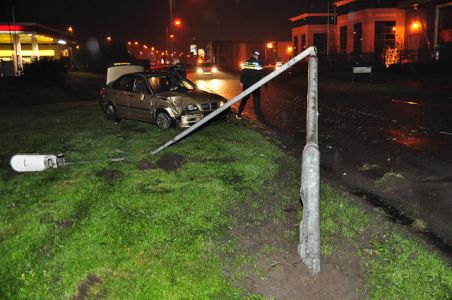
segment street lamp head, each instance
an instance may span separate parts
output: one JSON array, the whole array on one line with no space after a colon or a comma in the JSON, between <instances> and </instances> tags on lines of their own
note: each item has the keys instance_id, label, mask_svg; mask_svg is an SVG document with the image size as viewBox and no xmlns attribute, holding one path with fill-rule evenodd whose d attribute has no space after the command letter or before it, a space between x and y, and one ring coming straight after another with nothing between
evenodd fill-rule
<instances>
[{"instance_id":1,"label":"street lamp head","mask_svg":"<svg viewBox=\"0 0 452 300\"><path fill-rule=\"evenodd\" d=\"M411 26L411 28L413 31L417 31L419 30L421 26L419 22L418 21L414 21Z\"/></svg>"}]
</instances>

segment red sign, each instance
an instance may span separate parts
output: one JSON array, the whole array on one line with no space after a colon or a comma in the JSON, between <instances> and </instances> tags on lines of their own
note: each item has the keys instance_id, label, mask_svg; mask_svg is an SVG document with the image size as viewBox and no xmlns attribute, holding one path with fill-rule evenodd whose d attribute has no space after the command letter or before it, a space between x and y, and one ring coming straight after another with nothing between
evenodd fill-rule
<instances>
[{"instance_id":1,"label":"red sign","mask_svg":"<svg viewBox=\"0 0 452 300\"><path fill-rule=\"evenodd\" d=\"M10 25L0 24L0 31L24 31L24 27L21 25Z\"/></svg>"}]
</instances>

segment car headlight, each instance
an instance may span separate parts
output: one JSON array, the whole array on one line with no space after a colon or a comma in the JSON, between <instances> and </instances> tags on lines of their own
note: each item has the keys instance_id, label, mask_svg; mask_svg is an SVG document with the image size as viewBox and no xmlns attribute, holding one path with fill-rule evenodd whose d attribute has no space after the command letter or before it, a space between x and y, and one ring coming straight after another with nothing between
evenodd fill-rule
<instances>
[{"instance_id":1,"label":"car headlight","mask_svg":"<svg viewBox=\"0 0 452 300\"><path fill-rule=\"evenodd\" d=\"M221 100L219 103L219 105L220 107L224 105L225 103L225 101Z\"/></svg>"},{"instance_id":2,"label":"car headlight","mask_svg":"<svg viewBox=\"0 0 452 300\"><path fill-rule=\"evenodd\" d=\"M197 68L197 72L198 74L202 74L203 72L202 68Z\"/></svg>"},{"instance_id":3,"label":"car headlight","mask_svg":"<svg viewBox=\"0 0 452 300\"><path fill-rule=\"evenodd\" d=\"M187 111L194 111L198 110L197 106L193 104L189 104L191 105L186 106L184 110Z\"/></svg>"},{"instance_id":4,"label":"car headlight","mask_svg":"<svg viewBox=\"0 0 452 300\"><path fill-rule=\"evenodd\" d=\"M212 71L213 73L217 73L218 71L217 67L212 67Z\"/></svg>"}]
</instances>

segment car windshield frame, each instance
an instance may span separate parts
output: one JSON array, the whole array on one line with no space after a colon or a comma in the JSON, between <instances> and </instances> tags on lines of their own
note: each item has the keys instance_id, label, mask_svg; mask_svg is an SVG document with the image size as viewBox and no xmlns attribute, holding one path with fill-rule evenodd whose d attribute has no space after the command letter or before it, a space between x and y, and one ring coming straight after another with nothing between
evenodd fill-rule
<instances>
[{"instance_id":1,"label":"car windshield frame","mask_svg":"<svg viewBox=\"0 0 452 300\"><path fill-rule=\"evenodd\" d=\"M183 90L187 91L196 90L198 89L197 85L191 81L177 74L167 73L160 74L152 74L146 77L146 81L147 79L149 85L155 94L164 92L177 91ZM158 78L160 82L158 89L155 87L155 83L151 81L154 78ZM164 85L161 81L165 81Z\"/></svg>"}]
</instances>

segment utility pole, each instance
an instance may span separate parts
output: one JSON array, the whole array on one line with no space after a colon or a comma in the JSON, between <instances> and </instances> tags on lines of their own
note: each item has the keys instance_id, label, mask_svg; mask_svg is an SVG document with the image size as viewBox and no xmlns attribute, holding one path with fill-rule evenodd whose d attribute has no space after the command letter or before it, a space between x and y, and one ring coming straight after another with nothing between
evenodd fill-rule
<instances>
[{"instance_id":1,"label":"utility pole","mask_svg":"<svg viewBox=\"0 0 452 300\"><path fill-rule=\"evenodd\" d=\"M329 59L330 39L330 1L328 1L327 4L327 60L329 63Z\"/></svg>"},{"instance_id":2,"label":"utility pole","mask_svg":"<svg viewBox=\"0 0 452 300\"><path fill-rule=\"evenodd\" d=\"M174 51L173 42L173 38L171 36L173 36L173 17L172 4L172 0L169 0L170 19L170 33L171 54L171 58L173 58L173 49Z\"/></svg>"},{"instance_id":3,"label":"utility pole","mask_svg":"<svg viewBox=\"0 0 452 300\"><path fill-rule=\"evenodd\" d=\"M15 17L15 10L14 6L13 6L10 1L12 17L12 26L10 24L9 29L10 34L12 45L13 43L13 63L14 75L16 76L20 75L20 73L21 65L20 67L21 61L19 55L19 51L21 51L22 50L17 48L20 44L20 42L19 37L17 31ZM13 27L13 30L10 28Z\"/></svg>"}]
</instances>

